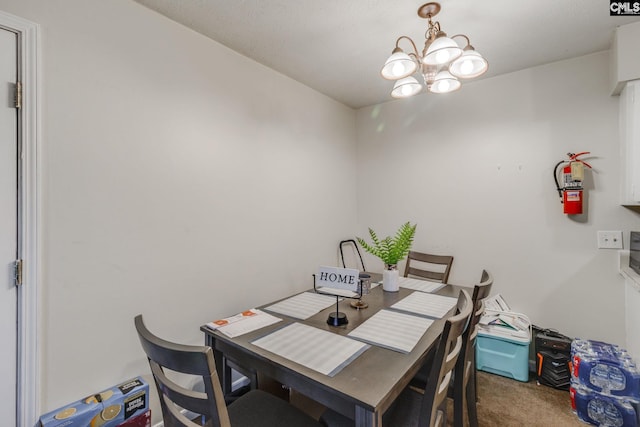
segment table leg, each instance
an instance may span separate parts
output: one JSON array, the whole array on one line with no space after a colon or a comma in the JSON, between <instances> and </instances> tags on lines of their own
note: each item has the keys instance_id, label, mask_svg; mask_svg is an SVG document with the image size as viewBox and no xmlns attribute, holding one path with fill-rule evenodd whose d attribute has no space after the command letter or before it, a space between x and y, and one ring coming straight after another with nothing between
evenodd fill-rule
<instances>
[{"instance_id":1,"label":"table leg","mask_svg":"<svg viewBox=\"0 0 640 427\"><path fill-rule=\"evenodd\" d=\"M228 364L226 359L223 353L215 350L214 341L210 336L206 335L205 344L206 345L213 348L214 360L218 377L221 384L222 389L224 397L230 396L232 391L232 375L231 368Z\"/></svg>"},{"instance_id":2,"label":"table leg","mask_svg":"<svg viewBox=\"0 0 640 427\"><path fill-rule=\"evenodd\" d=\"M370 411L360 406L356 406L355 411L355 427L382 427L381 415Z\"/></svg>"}]
</instances>

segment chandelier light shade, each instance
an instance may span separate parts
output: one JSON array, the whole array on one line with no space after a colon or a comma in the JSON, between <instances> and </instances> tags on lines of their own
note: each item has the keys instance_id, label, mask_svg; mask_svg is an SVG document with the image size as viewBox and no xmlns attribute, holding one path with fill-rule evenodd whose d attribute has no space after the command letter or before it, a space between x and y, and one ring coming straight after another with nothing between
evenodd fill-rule
<instances>
[{"instance_id":1,"label":"chandelier light shade","mask_svg":"<svg viewBox=\"0 0 640 427\"><path fill-rule=\"evenodd\" d=\"M435 76L432 84L428 86L429 92L436 93L446 93L455 91L461 87L461 82L448 71L446 70L441 71Z\"/></svg>"},{"instance_id":2,"label":"chandelier light shade","mask_svg":"<svg viewBox=\"0 0 640 427\"><path fill-rule=\"evenodd\" d=\"M401 79L396 82L391 93L392 97L397 98L406 98L414 95L418 93L422 90L422 86L414 77L410 76Z\"/></svg>"},{"instance_id":3,"label":"chandelier light shade","mask_svg":"<svg viewBox=\"0 0 640 427\"><path fill-rule=\"evenodd\" d=\"M468 79L475 78L485 73L488 68L488 61L471 46L469 38L463 34L459 34L449 37L441 30L439 22L432 21L433 17L438 14L441 8L439 3L432 2L422 5L418 10L418 16L428 20L428 28L425 34L424 48L420 53L414 41L405 35L398 38L394 49L382 68L381 73L383 78L396 81L390 94L395 98L407 98L423 91L423 86L412 74L420 73L427 91L434 93L446 93L454 91L461 87L461 79ZM398 46L403 39L407 41L412 50L406 53ZM463 39L463 45L459 45L456 39Z\"/></svg>"},{"instance_id":4,"label":"chandelier light shade","mask_svg":"<svg viewBox=\"0 0 640 427\"><path fill-rule=\"evenodd\" d=\"M434 41L430 43L425 56L422 58L422 62L427 65L443 65L447 64L461 56L463 52L462 50L453 39L446 37L446 35L439 35Z\"/></svg>"},{"instance_id":5,"label":"chandelier light shade","mask_svg":"<svg viewBox=\"0 0 640 427\"><path fill-rule=\"evenodd\" d=\"M462 55L452 62L448 70L455 76L462 78L475 78L485 73L488 68L488 64L485 58L484 58L472 48L471 49L465 50Z\"/></svg>"},{"instance_id":6,"label":"chandelier light shade","mask_svg":"<svg viewBox=\"0 0 640 427\"><path fill-rule=\"evenodd\" d=\"M411 59L411 57L398 48L387 60L381 72L382 77L389 80L397 80L411 75L415 73L417 69L417 65L415 61Z\"/></svg>"}]
</instances>

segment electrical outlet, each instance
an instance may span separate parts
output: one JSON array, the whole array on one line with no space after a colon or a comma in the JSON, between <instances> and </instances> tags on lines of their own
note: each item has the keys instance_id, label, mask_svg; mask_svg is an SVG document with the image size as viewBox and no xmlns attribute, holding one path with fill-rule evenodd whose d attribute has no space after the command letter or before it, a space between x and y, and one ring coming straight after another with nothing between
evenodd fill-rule
<instances>
[{"instance_id":1,"label":"electrical outlet","mask_svg":"<svg viewBox=\"0 0 640 427\"><path fill-rule=\"evenodd\" d=\"M623 249L622 238L622 231L598 231L597 234L598 248L617 249Z\"/></svg>"}]
</instances>

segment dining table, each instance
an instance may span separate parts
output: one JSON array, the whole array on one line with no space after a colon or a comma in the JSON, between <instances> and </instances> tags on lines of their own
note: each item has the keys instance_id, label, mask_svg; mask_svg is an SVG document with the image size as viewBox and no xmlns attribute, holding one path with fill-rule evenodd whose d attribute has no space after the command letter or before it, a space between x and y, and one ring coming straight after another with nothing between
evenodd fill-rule
<instances>
[{"instance_id":1,"label":"dining table","mask_svg":"<svg viewBox=\"0 0 640 427\"><path fill-rule=\"evenodd\" d=\"M393 306L399 306L415 293L414 297L422 296L422 292L401 286L397 292L386 292L381 285L373 287L368 294L361 296L368 308L352 308L352 298L336 298L331 304L306 318L290 316L273 310L287 302L290 296L259 306L257 310L279 318L277 322L240 335L231 337L208 324L200 327L205 337L205 344L213 349L217 371L225 396L232 396L232 369L250 378L252 388L258 387L258 373L270 378L334 411L353 419L356 427L382 427L382 417L428 358L429 352L435 349L447 318L455 311L455 303L440 317L428 318L426 331L419 336L413 347L402 350L375 343L376 339L370 340L358 339L357 329L370 319L369 325L382 315L393 316L410 315L417 325L426 317L395 310ZM328 359L345 348L364 346L353 353L351 357L331 372L305 365L298 359L279 354L267 345L269 338L288 329L301 329L303 334L292 346L303 346L297 357L306 357L304 352L313 352L312 356L321 359ZM444 285L431 294L453 301L458 297L460 289L468 289L457 285ZM336 307L347 316L348 323L334 327L328 323L329 314L336 311ZM319 348L310 347L305 338L317 335L337 341ZM315 293L313 288L295 296L302 297ZM381 331L386 326L377 324Z\"/></svg>"}]
</instances>

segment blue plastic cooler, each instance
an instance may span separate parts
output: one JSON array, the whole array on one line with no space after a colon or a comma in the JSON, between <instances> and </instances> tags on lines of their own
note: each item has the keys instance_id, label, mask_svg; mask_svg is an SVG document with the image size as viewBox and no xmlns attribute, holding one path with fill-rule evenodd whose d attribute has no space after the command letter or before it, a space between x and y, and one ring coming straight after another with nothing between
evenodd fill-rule
<instances>
[{"instance_id":1,"label":"blue plastic cooler","mask_svg":"<svg viewBox=\"0 0 640 427\"><path fill-rule=\"evenodd\" d=\"M479 332L476 343L476 369L510 378L520 381L525 382L529 381L529 354L530 336L525 337L508 334L498 334Z\"/></svg>"}]
</instances>

